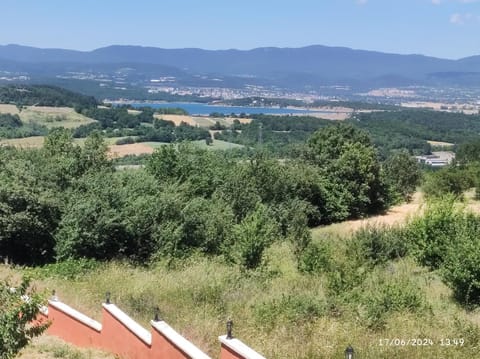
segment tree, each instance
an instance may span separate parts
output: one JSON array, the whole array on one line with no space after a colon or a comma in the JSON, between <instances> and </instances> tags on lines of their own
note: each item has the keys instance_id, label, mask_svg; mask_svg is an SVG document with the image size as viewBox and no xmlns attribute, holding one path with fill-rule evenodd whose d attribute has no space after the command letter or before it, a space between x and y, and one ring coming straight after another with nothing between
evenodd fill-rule
<instances>
[{"instance_id":1,"label":"tree","mask_svg":"<svg viewBox=\"0 0 480 359\"><path fill-rule=\"evenodd\" d=\"M331 181L338 183L345 191L345 200L351 216L356 217L383 210L386 204L385 199L386 189L380 175L380 166L376 152L369 137L365 132L350 125L329 126L316 132L309 138L306 154L306 159L323 170L324 175L329 177Z\"/></svg>"},{"instance_id":2,"label":"tree","mask_svg":"<svg viewBox=\"0 0 480 359\"><path fill-rule=\"evenodd\" d=\"M406 151L401 151L394 154L388 158L384 165L385 180L390 187L391 196L394 203L399 199L406 201L409 201L416 188L420 181L421 175L420 169L415 159Z\"/></svg>"},{"instance_id":3,"label":"tree","mask_svg":"<svg viewBox=\"0 0 480 359\"><path fill-rule=\"evenodd\" d=\"M11 150L3 153L7 158L4 162L0 161L0 256L6 256L15 263L22 264L42 264L52 260L54 243L53 234L60 219L60 210L54 189L48 187L52 187L51 183L44 183L50 180L39 169L43 163L43 158L38 155L38 151L29 151Z\"/></svg>"},{"instance_id":4,"label":"tree","mask_svg":"<svg viewBox=\"0 0 480 359\"><path fill-rule=\"evenodd\" d=\"M98 170L107 169L113 170L113 167L111 163L108 158L108 147L105 142L103 137L99 131L93 131L87 138L83 147L79 161L79 168L81 173L84 173L89 170L92 169Z\"/></svg>"},{"instance_id":5,"label":"tree","mask_svg":"<svg viewBox=\"0 0 480 359\"><path fill-rule=\"evenodd\" d=\"M40 312L40 308L45 302L41 296L33 290L29 289L29 279L23 278L22 282L17 288L13 289L9 282L3 282L0 286L0 359L9 359L14 358L19 351L28 344L31 339L42 334L49 326L49 322L35 322Z\"/></svg>"},{"instance_id":6,"label":"tree","mask_svg":"<svg viewBox=\"0 0 480 359\"><path fill-rule=\"evenodd\" d=\"M128 256L132 252L131 239L123 219L124 200L119 189L123 188L115 174L108 171L100 171L87 174L75 183L75 187L70 196L56 234L56 253L58 259L81 258L111 259L117 257Z\"/></svg>"}]
</instances>

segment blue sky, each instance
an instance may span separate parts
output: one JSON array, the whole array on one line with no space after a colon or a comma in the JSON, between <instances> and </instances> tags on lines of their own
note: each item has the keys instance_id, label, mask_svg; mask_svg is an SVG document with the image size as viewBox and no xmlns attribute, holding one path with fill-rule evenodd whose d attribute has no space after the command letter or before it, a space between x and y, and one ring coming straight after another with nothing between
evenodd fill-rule
<instances>
[{"instance_id":1,"label":"blue sky","mask_svg":"<svg viewBox=\"0 0 480 359\"><path fill-rule=\"evenodd\" d=\"M211 49L248 49L265 46L296 47L317 44L399 53L414 53L449 58L457 58L480 54L480 0L243 0L27 0L1 0L0 44L13 43L47 48L51 47L88 50L113 44L127 44L169 48L196 47Z\"/></svg>"}]
</instances>

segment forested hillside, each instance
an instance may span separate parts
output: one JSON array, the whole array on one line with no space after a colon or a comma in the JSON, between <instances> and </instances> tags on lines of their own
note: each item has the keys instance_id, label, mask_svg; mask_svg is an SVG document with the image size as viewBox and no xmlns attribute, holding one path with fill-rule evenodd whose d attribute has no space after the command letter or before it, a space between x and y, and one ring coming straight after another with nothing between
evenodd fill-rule
<instances>
[{"instance_id":1,"label":"forested hillside","mask_svg":"<svg viewBox=\"0 0 480 359\"><path fill-rule=\"evenodd\" d=\"M82 95L59 87L44 85L13 85L0 87L0 103L14 104L18 106L26 106L30 105L43 106L66 107L82 108L85 107L94 107L98 104L94 97Z\"/></svg>"}]
</instances>

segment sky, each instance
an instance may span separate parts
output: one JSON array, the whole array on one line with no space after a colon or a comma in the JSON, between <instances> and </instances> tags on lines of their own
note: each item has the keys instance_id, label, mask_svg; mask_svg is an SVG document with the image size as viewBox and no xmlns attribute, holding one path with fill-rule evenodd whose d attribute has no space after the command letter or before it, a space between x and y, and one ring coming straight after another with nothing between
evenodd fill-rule
<instances>
[{"instance_id":1,"label":"sky","mask_svg":"<svg viewBox=\"0 0 480 359\"><path fill-rule=\"evenodd\" d=\"M300 47L316 44L404 54L419 54L454 59L480 54L480 0L234 0L1 0L0 45L17 44L46 48L66 48L86 51L109 45L137 45L170 48L194 47L208 49L250 49L260 47Z\"/></svg>"}]
</instances>

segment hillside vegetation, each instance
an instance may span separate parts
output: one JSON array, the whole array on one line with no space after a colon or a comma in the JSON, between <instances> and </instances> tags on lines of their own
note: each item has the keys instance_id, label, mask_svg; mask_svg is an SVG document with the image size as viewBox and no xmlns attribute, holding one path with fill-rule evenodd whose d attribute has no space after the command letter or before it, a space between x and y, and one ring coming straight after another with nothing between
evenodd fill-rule
<instances>
[{"instance_id":1,"label":"hillside vegetation","mask_svg":"<svg viewBox=\"0 0 480 359\"><path fill-rule=\"evenodd\" d=\"M183 124L176 126L147 107L134 112L126 107L105 108L94 106L77 108L78 113L93 118L96 122L73 129L50 128L42 147L28 149L0 146L0 257L11 265L1 267L1 277L33 276L38 289L56 289L61 299L98 320L105 291L113 292L111 299L146 326L158 304L163 318L209 354L216 355L217 335L224 334L226 318L234 318L234 334L269 358L323 358L342 357L345 347L351 343L362 358L455 358L474 357L480 344L480 284L479 216L465 208L478 208L480 180L480 140L471 134L467 143L458 144L456 163L440 170L421 170L411 154L419 149L406 140L417 135L415 141L438 140L434 133L460 140L476 117L439 117L439 128L428 123L432 112L415 112L389 111L334 125L322 119L256 115L251 123L232 120L230 128L219 130L220 122L213 127L246 147L213 152L192 145L191 140L202 140L207 130ZM129 143L145 140L168 142L141 158L142 166L117 170L107 151L105 136ZM365 221L365 226L352 227L352 221L390 213L393 205L410 201L420 184L426 204L402 223ZM0 131L22 131L25 125L16 113L1 116ZM361 125L371 122L373 139ZM9 284L3 284L3 293L11 295ZM384 147L374 146L383 138ZM19 315L10 315L10 324Z\"/></svg>"}]
</instances>

